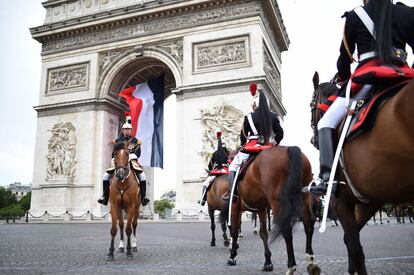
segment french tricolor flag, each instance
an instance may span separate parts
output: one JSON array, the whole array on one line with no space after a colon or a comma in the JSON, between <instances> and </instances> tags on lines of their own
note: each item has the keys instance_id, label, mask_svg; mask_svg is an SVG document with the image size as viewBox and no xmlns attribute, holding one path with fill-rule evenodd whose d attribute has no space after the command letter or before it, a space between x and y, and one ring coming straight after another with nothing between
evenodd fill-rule
<instances>
[{"instance_id":1,"label":"french tricolor flag","mask_svg":"<svg viewBox=\"0 0 414 275\"><path fill-rule=\"evenodd\" d=\"M124 98L127 102L130 108L133 131L132 135L143 142L141 146L141 156L139 159L141 165L146 166L163 168L163 113L164 91L164 73L162 75L156 78L129 88L122 90L118 95Z\"/></svg>"}]
</instances>

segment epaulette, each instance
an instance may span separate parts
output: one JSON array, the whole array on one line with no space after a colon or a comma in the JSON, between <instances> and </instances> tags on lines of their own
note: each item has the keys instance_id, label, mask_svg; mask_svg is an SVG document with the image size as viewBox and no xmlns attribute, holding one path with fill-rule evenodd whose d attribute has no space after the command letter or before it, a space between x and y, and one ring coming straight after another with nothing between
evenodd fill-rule
<instances>
[{"instance_id":1,"label":"epaulette","mask_svg":"<svg viewBox=\"0 0 414 275\"><path fill-rule=\"evenodd\" d=\"M142 145L143 141L138 139L137 138L137 143L138 145Z\"/></svg>"}]
</instances>

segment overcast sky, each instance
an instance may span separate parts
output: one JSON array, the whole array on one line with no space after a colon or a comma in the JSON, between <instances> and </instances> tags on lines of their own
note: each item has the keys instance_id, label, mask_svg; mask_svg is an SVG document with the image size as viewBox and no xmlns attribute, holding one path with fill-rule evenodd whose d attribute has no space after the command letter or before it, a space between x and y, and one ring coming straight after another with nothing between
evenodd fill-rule
<instances>
[{"instance_id":1,"label":"overcast sky","mask_svg":"<svg viewBox=\"0 0 414 275\"><path fill-rule=\"evenodd\" d=\"M29 28L43 24L45 13L40 0L15 0L11 1L0 1L0 35L1 71L0 75L2 106L0 110L0 185L7 185L16 181L29 184L32 180L36 124L36 113L32 108L38 104L40 82L41 60L40 56L41 48L39 43L31 38ZM335 65L339 50L344 21L340 17L346 11L352 9L361 4L362 0L278 0L287 31L291 42L289 51L282 54L282 84L283 102L288 113L284 120L285 135L284 144L291 145L298 145L311 160L315 173L317 172L318 155L309 142L311 136L309 104L313 90L311 79L315 70L319 72L321 81L328 81L336 72ZM414 7L414 0L403 1Z\"/></svg>"}]
</instances>

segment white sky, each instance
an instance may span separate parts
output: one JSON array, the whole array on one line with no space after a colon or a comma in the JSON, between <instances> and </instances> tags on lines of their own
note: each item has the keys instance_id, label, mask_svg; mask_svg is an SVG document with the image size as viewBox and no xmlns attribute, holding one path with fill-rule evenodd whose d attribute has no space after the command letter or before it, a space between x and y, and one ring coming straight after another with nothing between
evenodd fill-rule
<instances>
[{"instance_id":1,"label":"white sky","mask_svg":"<svg viewBox=\"0 0 414 275\"><path fill-rule=\"evenodd\" d=\"M36 113L32 107L38 104L40 81L41 60L40 56L41 48L39 43L31 38L29 28L43 24L45 13L40 0L15 0L13 1L0 1L0 36L2 41L0 45L1 60L0 67L1 98L3 103L0 112L0 185L7 185L16 181L28 184L32 181L36 124ZM315 69L319 72L321 81L328 81L336 72L335 66L342 34L344 19L340 18L343 13L361 4L362 0L280 0L278 1L291 43L288 52L282 53L282 83L283 103L288 112L284 122L285 135L284 144L299 146L311 160L315 174L318 169L318 155L309 142L311 136L309 104L313 90L312 79ZM414 7L414 0L401 1ZM164 190L156 190L156 197Z\"/></svg>"}]
</instances>

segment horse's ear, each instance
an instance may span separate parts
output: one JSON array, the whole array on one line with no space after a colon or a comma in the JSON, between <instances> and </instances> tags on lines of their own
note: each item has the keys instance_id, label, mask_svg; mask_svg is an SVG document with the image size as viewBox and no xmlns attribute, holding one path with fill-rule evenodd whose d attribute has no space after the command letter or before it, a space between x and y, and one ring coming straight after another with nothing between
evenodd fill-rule
<instances>
[{"instance_id":1,"label":"horse's ear","mask_svg":"<svg viewBox=\"0 0 414 275\"><path fill-rule=\"evenodd\" d=\"M317 71L316 70L313 77L313 81L314 89L316 90L319 86L319 75Z\"/></svg>"}]
</instances>

